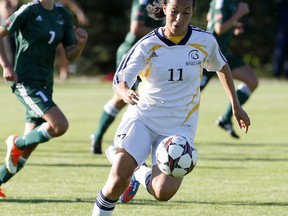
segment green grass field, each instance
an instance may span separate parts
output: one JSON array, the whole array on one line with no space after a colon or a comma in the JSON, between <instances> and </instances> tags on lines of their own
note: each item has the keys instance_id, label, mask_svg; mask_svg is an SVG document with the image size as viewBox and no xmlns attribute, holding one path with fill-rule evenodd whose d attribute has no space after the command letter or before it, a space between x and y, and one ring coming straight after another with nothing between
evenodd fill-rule
<instances>
[{"instance_id":1,"label":"green grass field","mask_svg":"<svg viewBox=\"0 0 288 216\"><path fill-rule=\"evenodd\" d=\"M223 113L228 101L224 91L217 80L213 80L203 93L200 111L199 125L195 142L198 149L198 163L193 172L186 177L178 193L169 202L157 202L146 191L142 185L134 200L127 204L118 204L114 212L115 216L125 215L142 216L165 216L169 215L178 216L264 216L283 216L288 214L288 132L286 123L288 122L288 83L284 81L266 80L261 80L259 87L245 107L250 116L252 123L248 135L238 129L241 140L233 140L223 131L217 128L214 123L218 116ZM24 169L3 186L9 198L0 200L0 215L7 216L37 215L54 216L90 216L96 195L103 185L107 177L110 168L110 164L104 155L92 155L89 150L89 136L96 128L104 103L112 96L111 83L100 83L95 80L87 80L83 79L72 79L65 83L56 83L54 97L58 105L67 116L70 122L69 131L63 136L39 146L30 158ZM0 158L3 163L6 151L5 139L9 134L22 134L24 126L24 112L22 107L10 90L9 86L2 81L0 85L1 116L0 121ZM112 143L113 138L120 116L104 136L104 149Z\"/></svg>"}]
</instances>

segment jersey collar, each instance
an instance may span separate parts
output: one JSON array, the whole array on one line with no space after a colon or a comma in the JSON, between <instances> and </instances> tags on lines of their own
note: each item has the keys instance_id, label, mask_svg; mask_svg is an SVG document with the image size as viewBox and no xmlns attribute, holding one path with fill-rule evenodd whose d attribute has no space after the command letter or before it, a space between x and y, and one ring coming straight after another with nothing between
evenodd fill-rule
<instances>
[{"instance_id":1,"label":"jersey collar","mask_svg":"<svg viewBox=\"0 0 288 216\"><path fill-rule=\"evenodd\" d=\"M183 45L185 45L188 41L192 34L192 28L190 24L188 27L188 31L184 38L177 44L176 44L163 36L162 31L162 29L160 29L164 27L161 27L160 27L154 30L154 31L158 38L168 46Z\"/></svg>"}]
</instances>

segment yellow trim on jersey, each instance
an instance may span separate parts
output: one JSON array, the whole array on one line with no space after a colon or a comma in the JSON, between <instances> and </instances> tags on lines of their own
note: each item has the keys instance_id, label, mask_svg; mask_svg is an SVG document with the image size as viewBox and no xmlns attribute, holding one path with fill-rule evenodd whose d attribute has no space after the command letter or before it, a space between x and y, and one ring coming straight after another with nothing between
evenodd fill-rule
<instances>
[{"instance_id":1,"label":"yellow trim on jersey","mask_svg":"<svg viewBox=\"0 0 288 216\"><path fill-rule=\"evenodd\" d=\"M152 65L151 65L146 68L148 69L144 69L142 73L142 76L146 78L146 76L147 78L149 74L151 69Z\"/></svg>"},{"instance_id":2,"label":"yellow trim on jersey","mask_svg":"<svg viewBox=\"0 0 288 216\"><path fill-rule=\"evenodd\" d=\"M158 45L154 46L150 49L148 53L151 53L149 57L147 58L146 63L150 63L149 62L153 56L154 55L154 51L164 46L162 45Z\"/></svg>"},{"instance_id":3,"label":"yellow trim on jersey","mask_svg":"<svg viewBox=\"0 0 288 216\"><path fill-rule=\"evenodd\" d=\"M183 124L187 121L194 112L199 109L200 103L200 99L199 101L189 112ZM200 85L197 89L196 94L193 95L192 100L190 103L188 103L186 107L190 105L189 104L193 103L195 98L198 94L200 89Z\"/></svg>"},{"instance_id":4,"label":"yellow trim on jersey","mask_svg":"<svg viewBox=\"0 0 288 216\"><path fill-rule=\"evenodd\" d=\"M169 37L168 39L174 43L177 44L185 37L183 36L175 36L173 37Z\"/></svg>"},{"instance_id":5,"label":"yellow trim on jersey","mask_svg":"<svg viewBox=\"0 0 288 216\"><path fill-rule=\"evenodd\" d=\"M149 53L151 53L147 59L146 60L146 64L148 65L150 61L154 56L155 55L154 51L164 46L162 45L155 45L157 46L153 46L149 51ZM143 81L143 79L141 78L148 77L149 74L152 66L153 65L149 64L151 65L143 69L140 75L140 77Z\"/></svg>"},{"instance_id":6,"label":"yellow trim on jersey","mask_svg":"<svg viewBox=\"0 0 288 216\"><path fill-rule=\"evenodd\" d=\"M199 50L207 57L208 56L208 52L206 52L203 48L203 47L206 48L207 48L207 47L201 44L188 44L191 46Z\"/></svg>"},{"instance_id":7,"label":"yellow trim on jersey","mask_svg":"<svg viewBox=\"0 0 288 216\"><path fill-rule=\"evenodd\" d=\"M200 103L200 101L199 101L188 114L184 122L185 123L195 111L199 109Z\"/></svg>"},{"instance_id":8,"label":"yellow trim on jersey","mask_svg":"<svg viewBox=\"0 0 288 216\"><path fill-rule=\"evenodd\" d=\"M186 118L185 119L184 123L183 124L187 121L194 112L199 109L200 103L200 99L199 101L189 112ZM195 98L198 94L200 89L200 86L198 86L198 87L195 94L193 96L191 102L187 104L186 108L190 105L188 104L192 104L193 103ZM200 81L202 79L202 75L201 71L204 69L201 67L200 72L200 79L201 77Z\"/></svg>"},{"instance_id":9,"label":"yellow trim on jersey","mask_svg":"<svg viewBox=\"0 0 288 216\"><path fill-rule=\"evenodd\" d=\"M162 45L156 45L154 46L148 51L154 53L152 52L162 47L164 46Z\"/></svg>"}]
</instances>

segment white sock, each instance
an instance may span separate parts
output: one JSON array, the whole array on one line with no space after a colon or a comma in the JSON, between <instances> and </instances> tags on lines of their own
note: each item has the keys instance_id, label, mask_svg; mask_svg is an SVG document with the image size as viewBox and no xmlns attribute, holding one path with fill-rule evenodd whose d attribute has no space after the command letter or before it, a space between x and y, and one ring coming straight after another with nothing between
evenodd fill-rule
<instances>
[{"instance_id":1,"label":"white sock","mask_svg":"<svg viewBox=\"0 0 288 216\"><path fill-rule=\"evenodd\" d=\"M135 179L141 183L139 184L142 184L146 189L147 191L148 189L147 187L150 181L151 176L152 172L151 168L146 167L148 166L142 165L134 172Z\"/></svg>"},{"instance_id":2,"label":"white sock","mask_svg":"<svg viewBox=\"0 0 288 216\"><path fill-rule=\"evenodd\" d=\"M106 211L99 208L95 202L92 214L92 216L111 216L113 211Z\"/></svg>"},{"instance_id":3,"label":"white sock","mask_svg":"<svg viewBox=\"0 0 288 216\"><path fill-rule=\"evenodd\" d=\"M104 106L104 111L111 116L116 117L120 110L116 108L111 100L109 100Z\"/></svg>"},{"instance_id":4,"label":"white sock","mask_svg":"<svg viewBox=\"0 0 288 216\"><path fill-rule=\"evenodd\" d=\"M45 138L46 137L49 141L49 139L53 138L52 137L47 130L47 126L48 124L49 123L45 122L43 123L42 123L38 130L39 131L41 131Z\"/></svg>"},{"instance_id":5,"label":"white sock","mask_svg":"<svg viewBox=\"0 0 288 216\"><path fill-rule=\"evenodd\" d=\"M248 86L246 84L242 83L237 86L237 90L238 90L242 92L248 96L249 97L252 93Z\"/></svg>"},{"instance_id":6,"label":"white sock","mask_svg":"<svg viewBox=\"0 0 288 216\"><path fill-rule=\"evenodd\" d=\"M95 201L94 207L93 209L92 216L111 216L116 204L117 204L117 200L114 201L109 199L103 195L102 191L100 191Z\"/></svg>"}]
</instances>

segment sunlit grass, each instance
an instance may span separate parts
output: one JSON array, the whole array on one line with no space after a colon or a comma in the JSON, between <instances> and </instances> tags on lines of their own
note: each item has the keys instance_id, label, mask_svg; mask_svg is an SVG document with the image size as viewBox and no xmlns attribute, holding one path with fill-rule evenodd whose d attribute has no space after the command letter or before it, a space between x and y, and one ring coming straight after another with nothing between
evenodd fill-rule
<instances>
[{"instance_id":1,"label":"sunlit grass","mask_svg":"<svg viewBox=\"0 0 288 216\"><path fill-rule=\"evenodd\" d=\"M235 130L241 135L241 140L233 140L226 133L215 126L214 122L225 110L228 100L218 81L213 80L202 95L199 123L195 143L198 148L199 159L197 166L192 173L187 176L177 194L169 202L156 202L142 186L132 203L117 205L113 215L154 216L178 215L185 216L203 215L214 216L232 215L239 216L287 215L288 197L288 141L287 134L288 108L287 97L288 87L287 82L262 80L258 89L245 106L251 118L252 124L248 135L239 129ZM65 83L56 83L54 97L56 102L68 117L70 124L69 131L63 136L39 146L27 163L25 168L8 182L2 186L6 191L8 198L0 201L0 215L35 215L78 216L90 215L96 195L105 182L110 168L110 164L104 155L92 155L89 150L89 136L96 128L104 104L112 96L111 83L100 83L95 80L73 79ZM0 120L0 158L3 162L6 150L4 141L9 134L23 134L24 122L24 110L11 91L6 83L0 82L1 115ZM120 120L120 115L105 134L103 146L104 149L112 143L115 130Z\"/></svg>"}]
</instances>

